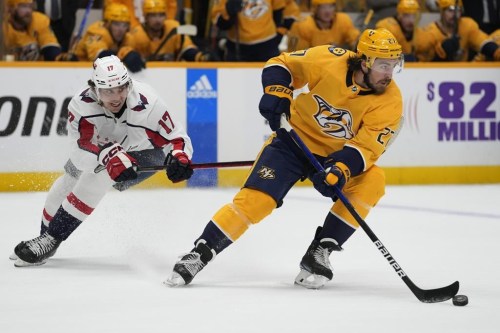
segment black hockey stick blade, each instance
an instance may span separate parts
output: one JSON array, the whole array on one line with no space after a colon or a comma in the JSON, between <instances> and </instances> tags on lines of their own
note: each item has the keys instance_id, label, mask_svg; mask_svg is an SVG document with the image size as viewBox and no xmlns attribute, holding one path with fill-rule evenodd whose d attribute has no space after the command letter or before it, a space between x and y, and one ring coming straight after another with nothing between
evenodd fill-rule
<instances>
[{"instance_id":1,"label":"black hockey stick blade","mask_svg":"<svg viewBox=\"0 0 500 333\"><path fill-rule=\"evenodd\" d=\"M443 302L448 300L452 298L458 293L459 289L459 282L457 281L445 287L433 289L421 289L412 282L408 276L401 278L407 285L414 294L421 302L428 303L434 303Z\"/></svg>"}]
</instances>

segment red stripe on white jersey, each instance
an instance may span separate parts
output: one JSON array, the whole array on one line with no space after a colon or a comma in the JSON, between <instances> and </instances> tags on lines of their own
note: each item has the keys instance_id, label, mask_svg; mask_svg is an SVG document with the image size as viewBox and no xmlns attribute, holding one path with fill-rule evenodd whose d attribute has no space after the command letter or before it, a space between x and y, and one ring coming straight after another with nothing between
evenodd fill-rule
<instances>
[{"instance_id":1,"label":"red stripe on white jersey","mask_svg":"<svg viewBox=\"0 0 500 333\"><path fill-rule=\"evenodd\" d=\"M92 139L94 135L95 128L93 124L88 121L83 117L80 121L78 130L79 130L80 137L77 142L79 147L83 150L91 152L97 155L100 150L98 146L92 143Z\"/></svg>"}]
</instances>

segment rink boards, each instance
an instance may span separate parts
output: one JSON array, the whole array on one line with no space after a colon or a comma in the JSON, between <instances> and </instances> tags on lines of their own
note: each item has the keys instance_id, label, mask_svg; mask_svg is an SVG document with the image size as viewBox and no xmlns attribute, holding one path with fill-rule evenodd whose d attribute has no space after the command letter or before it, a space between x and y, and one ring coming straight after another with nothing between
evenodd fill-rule
<instances>
[{"instance_id":1,"label":"rink boards","mask_svg":"<svg viewBox=\"0 0 500 333\"><path fill-rule=\"evenodd\" d=\"M385 169L388 184L479 183L500 182L500 65L492 63L479 64L458 63L454 64L407 64L405 70L394 78L402 91L405 117L403 131L377 163ZM0 144L0 191L46 190L61 171L67 157L66 106L73 94L85 85L91 74L91 63L52 64L42 63L0 63ZM169 107L186 126L194 144L194 162L253 160L271 131L257 110L262 90L260 77L263 64L172 64L148 63L148 69L135 76L139 80L150 83L164 99ZM175 186L240 186L249 168L236 169L198 170L188 183ZM142 186L172 186L161 173Z\"/></svg>"}]
</instances>

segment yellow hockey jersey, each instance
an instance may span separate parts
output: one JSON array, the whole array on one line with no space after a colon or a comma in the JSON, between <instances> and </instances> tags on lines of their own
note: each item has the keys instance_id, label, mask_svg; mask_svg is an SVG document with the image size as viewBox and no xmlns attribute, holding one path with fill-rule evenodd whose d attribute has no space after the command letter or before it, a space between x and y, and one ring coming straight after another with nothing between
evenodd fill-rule
<instances>
[{"instance_id":1,"label":"yellow hockey jersey","mask_svg":"<svg viewBox=\"0 0 500 333\"><path fill-rule=\"evenodd\" d=\"M141 55L145 59L154 54L157 49L162 42L164 37L173 29L179 26L179 22L174 20L164 20L164 29L162 37L160 38L151 39L147 34L142 24L132 28L131 33L136 44L136 49ZM189 49L196 47L189 36L174 35L164 44L158 53L158 55L166 56L172 60L179 60L184 52Z\"/></svg>"},{"instance_id":2,"label":"yellow hockey jersey","mask_svg":"<svg viewBox=\"0 0 500 333\"><path fill-rule=\"evenodd\" d=\"M355 44L360 33L358 29L354 27L353 23L349 16L345 13L336 13L332 25L329 29L320 29L312 16L308 16L302 21L295 22L292 26L289 32L289 50L293 51L321 45L334 45L342 47L354 48Z\"/></svg>"},{"instance_id":3,"label":"yellow hockey jersey","mask_svg":"<svg viewBox=\"0 0 500 333\"><path fill-rule=\"evenodd\" d=\"M494 42L498 45L500 46L500 29L498 29L489 35L489 39ZM485 61L487 60L486 57L482 54L478 53L474 58L474 61ZM497 52L499 52L498 49Z\"/></svg>"},{"instance_id":4,"label":"yellow hockey jersey","mask_svg":"<svg viewBox=\"0 0 500 333\"><path fill-rule=\"evenodd\" d=\"M354 82L353 72L348 69L347 59L355 54L350 51L332 46L318 46L307 50L285 53L268 61L265 66L281 66L288 70L292 78L292 87L296 88L302 88L303 93L299 94L292 102L290 123L297 133L314 154L326 156L340 150L345 146L352 147L359 152L364 162L363 172L372 166L386 149L388 144L398 131L402 120L402 97L397 84L393 81L389 84L385 93L377 95L371 90L365 89Z\"/></svg>"},{"instance_id":5,"label":"yellow hockey jersey","mask_svg":"<svg viewBox=\"0 0 500 333\"><path fill-rule=\"evenodd\" d=\"M437 22L433 22L423 28L419 38L414 41L415 50L417 57L420 61L431 61L435 58L436 54L442 59L446 59L446 54L441 45L443 40L452 36L444 31ZM488 35L482 31L474 20L468 17L463 17L459 18L458 33L460 37L460 46L459 55L456 61L468 61L469 48L479 52L484 42L488 39Z\"/></svg>"},{"instance_id":6,"label":"yellow hockey jersey","mask_svg":"<svg viewBox=\"0 0 500 333\"><path fill-rule=\"evenodd\" d=\"M233 25L227 32L227 38L231 41L236 43L239 38L239 43L248 45L260 43L267 41L275 37L277 32L277 28L273 19L273 11L285 8L285 0L244 0L244 8L238 14L237 26ZM215 25L220 15L224 20L229 20L229 15L227 14L226 7L227 0L216 0L212 10L212 17Z\"/></svg>"},{"instance_id":7,"label":"yellow hockey jersey","mask_svg":"<svg viewBox=\"0 0 500 333\"><path fill-rule=\"evenodd\" d=\"M50 46L54 46L61 47L56 37L50 27L50 20L46 15L39 12L33 11L32 16L32 20L26 30L22 31L17 30L9 23L7 19L3 22L3 30L5 41L6 54L11 54L15 56L15 60L30 61L43 60L40 53L43 48Z\"/></svg>"},{"instance_id":8,"label":"yellow hockey jersey","mask_svg":"<svg viewBox=\"0 0 500 333\"><path fill-rule=\"evenodd\" d=\"M75 50L75 55L82 61L94 61L99 53L104 50L111 50L115 52L120 59L122 59L131 51L135 48L135 41L131 34L128 32L121 43L116 43L113 39L110 32L106 27L106 23L103 21L97 21L90 25L82 38L78 43Z\"/></svg>"},{"instance_id":9,"label":"yellow hockey jersey","mask_svg":"<svg viewBox=\"0 0 500 333\"><path fill-rule=\"evenodd\" d=\"M396 18L392 17L388 17L381 20L376 23L376 28L385 28L391 32L402 47L403 54L409 54L413 53L414 49L413 44L415 40L418 40L419 36L418 36L421 31L421 27L415 26L413 35L411 40L407 39L399 23Z\"/></svg>"}]
</instances>

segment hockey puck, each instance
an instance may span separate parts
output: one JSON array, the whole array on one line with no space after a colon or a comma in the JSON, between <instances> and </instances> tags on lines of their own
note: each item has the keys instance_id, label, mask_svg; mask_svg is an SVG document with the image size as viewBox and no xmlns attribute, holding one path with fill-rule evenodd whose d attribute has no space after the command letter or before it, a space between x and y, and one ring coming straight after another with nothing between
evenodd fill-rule
<instances>
[{"instance_id":1,"label":"hockey puck","mask_svg":"<svg viewBox=\"0 0 500 333\"><path fill-rule=\"evenodd\" d=\"M464 295L457 295L453 297L452 301L453 305L458 306L464 306L468 304L468 297Z\"/></svg>"}]
</instances>

